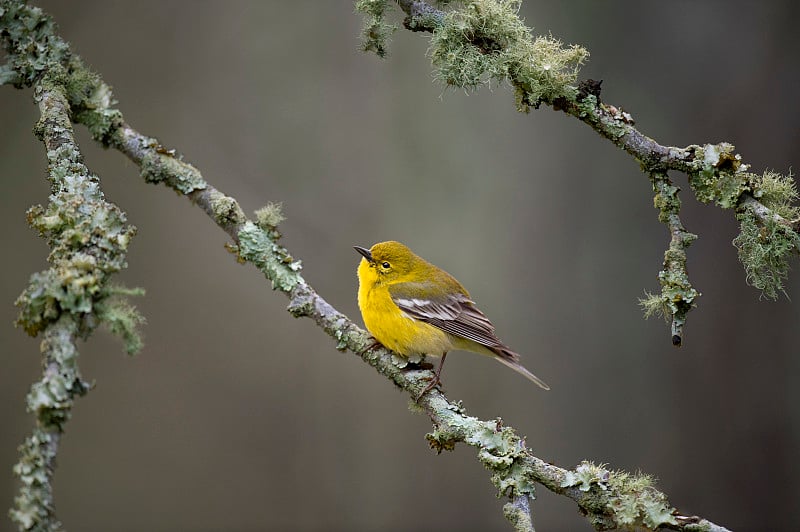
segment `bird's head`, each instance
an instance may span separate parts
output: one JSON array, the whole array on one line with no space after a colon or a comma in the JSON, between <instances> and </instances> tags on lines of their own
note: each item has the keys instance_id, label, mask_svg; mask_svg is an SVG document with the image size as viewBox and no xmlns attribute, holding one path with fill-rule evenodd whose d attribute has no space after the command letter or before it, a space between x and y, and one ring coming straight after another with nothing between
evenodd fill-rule
<instances>
[{"instance_id":1,"label":"bird's head","mask_svg":"<svg viewBox=\"0 0 800 532\"><path fill-rule=\"evenodd\" d=\"M388 241L375 244L369 249L354 245L355 250L364 257L359 265L359 278L373 279L373 282L386 282L407 276L411 273L415 266L423 261L404 244L394 241Z\"/></svg>"}]
</instances>

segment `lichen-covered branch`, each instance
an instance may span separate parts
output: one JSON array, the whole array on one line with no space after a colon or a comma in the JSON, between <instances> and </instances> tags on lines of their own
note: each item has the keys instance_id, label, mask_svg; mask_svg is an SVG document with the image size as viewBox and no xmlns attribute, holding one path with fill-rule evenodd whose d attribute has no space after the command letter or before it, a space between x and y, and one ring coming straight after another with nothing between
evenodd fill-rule
<instances>
[{"instance_id":1,"label":"lichen-covered branch","mask_svg":"<svg viewBox=\"0 0 800 532\"><path fill-rule=\"evenodd\" d=\"M99 324L104 323L125 339L127 351L134 353L142 343L134 328L141 320L138 314L118 296L132 292L109 285L110 276L126 266L125 253L136 228L127 224L124 215L116 206L105 201L97 179L85 166L73 135L64 87L59 82L59 70L55 64L52 71L35 81L35 96L42 114L35 130L46 146L52 192L48 207L34 206L28 212L29 223L46 239L51 250L48 260L52 265L49 269L33 275L28 286L16 302L21 309L18 324L32 335L42 334L43 377L31 387L27 400L28 410L36 415L36 427L20 448L21 458L13 471L23 484L9 516L24 530L60 530L61 526L54 514L52 480L59 443L75 399L89 390L90 386L81 377L77 362L76 340L87 337Z\"/></svg>"},{"instance_id":2,"label":"lichen-covered branch","mask_svg":"<svg viewBox=\"0 0 800 532\"><path fill-rule=\"evenodd\" d=\"M110 89L75 56L55 33L49 17L19 1L0 0L0 34L17 76L5 76L21 86L36 86L43 117L38 130L47 144L54 190L50 209L35 209L30 217L51 244L53 268L35 278L21 300L23 311L20 322L30 332L44 332L45 379L31 391L31 406L37 413L37 430L22 450L24 456L18 467L24 486L13 517L22 529L57 530L60 526L53 512L51 480L59 438L73 398L87 389L76 370L74 340L87 334L98 323L94 317L107 315L106 320L133 335L129 326L137 320L129 314L124 318L126 306L108 303L117 292L105 284L109 275L124 266L124 253L133 230L118 209L103 200L97 181L81 163L68 117L86 125L96 140L123 153L141 168L141 175L147 182L165 184L203 209L233 240L229 247L241 261L251 262L289 301L288 311L296 317L308 317L336 341L336 349L352 351L380 373L415 398L425 389L431 376L427 369L399 369L392 361L392 353L374 348L369 335L315 292L300 275L300 264L279 242L278 224L282 218L279 207L271 204L256 212L255 220L247 216L236 201L207 183L198 170L153 138L141 134L126 123L120 111L114 108ZM535 482L573 500L596 528L638 527L683 530L725 530L707 521L678 512L645 476L615 472L586 462L568 470L538 459L514 429L503 425L502 420L481 420L467 414L461 405L452 402L436 389L409 403L412 409L426 413L435 428L426 438L436 451L452 450L458 442L473 447L490 474L499 494L511 498L503 511L516 530L533 530L530 508ZM523 94L519 101L525 106L552 97L552 78L520 69L516 74L540 95ZM495 46L485 34L480 40L489 51ZM513 68L515 58L507 55L506 64ZM436 21L436 15L428 11L429 20Z\"/></svg>"},{"instance_id":3,"label":"lichen-covered branch","mask_svg":"<svg viewBox=\"0 0 800 532\"><path fill-rule=\"evenodd\" d=\"M670 245L664 256L664 269L658 274L662 290L660 295L649 295L640 302L645 309L645 316L657 314L667 319L671 317L672 341L673 345L678 346L682 345L683 331L687 313L693 308L695 299L700 295L691 285L686 268L686 250L697 237L697 236L685 230L679 216L681 203L678 196L679 188L673 185L665 172L652 172L651 179L655 193L654 204L659 211L659 220L667 226L671 236Z\"/></svg>"},{"instance_id":4,"label":"lichen-covered branch","mask_svg":"<svg viewBox=\"0 0 800 532\"><path fill-rule=\"evenodd\" d=\"M51 268L32 275L28 286L15 303L21 308L17 324L32 336L41 335L43 377L32 386L27 398L28 410L35 415L36 423L32 433L20 447L20 459L13 471L22 484L10 516L22 530L61 530L61 525L55 515L52 481L60 439L76 398L86 393L91 386L82 379L78 365L77 340L88 336L98 325L105 324L124 340L128 352L134 353L142 344L135 328L142 318L122 298L137 292L109 285L110 276L126 266L125 257L128 245L135 231L118 208L105 200L97 178L85 165L73 134L67 85L71 79L64 65L69 59L68 47L55 35L53 22L38 10L22 4L4 1L0 5L0 31L14 74L4 73L1 80L33 87L41 116L34 131L46 146L51 193L47 207L35 206L28 210L28 222L49 243Z\"/></svg>"},{"instance_id":5,"label":"lichen-covered branch","mask_svg":"<svg viewBox=\"0 0 800 532\"><path fill-rule=\"evenodd\" d=\"M728 142L681 147L663 146L638 130L631 115L623 109L601 102L601 82L591 80L577 81L579 67L588 59L588 51L577 45L566 46L551 36L534 36L518 16L520 0L456 0L437 3L448 8L441 10L422 0L394 0L406 16L402 24L409 30L431 33L430 55L436 79L448 86L471 89L492 81L507 82L514 88L517 108L524 113L545 104L576 118L629 154L639 163L646 175L664 175L671 170L685 173L698 201L736 210L743 231L735 242L749 282L771 298L775 298L787 275L789 257L800 252L799 216L780 216L773 204L785 205L796 199L785 186L776 188L781 194L771 205L757 195L759 176L751 172ZM675 241L676 230L670 225L672 239L663 270L659 275L662 288L662 303L668 306L672 317L672 342L680 345L687 310L699 294L688 283L680 241ZM355 8L369 15L374 25L384 24L389 0L359 0ZM669 302L676 274L680 276L681 303ZM377 35L382 40L366 48L380 48L385 56L389 33ZM652 313L658 301L647 297L646 313ZM784 184L793 183L791 176L779 176Z\"/></svg>"}]
</instances>

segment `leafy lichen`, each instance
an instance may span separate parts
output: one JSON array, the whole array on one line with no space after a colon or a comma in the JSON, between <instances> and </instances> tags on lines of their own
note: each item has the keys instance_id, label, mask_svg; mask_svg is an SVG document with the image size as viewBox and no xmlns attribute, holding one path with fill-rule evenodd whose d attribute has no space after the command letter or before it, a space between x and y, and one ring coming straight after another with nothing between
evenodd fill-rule
<instances>
[{"instance_id":1,"label":"leafy lichen","mask_svg":"<svg viewBox=\"0 0 800 532\"><path fill-rule=\"evenodd\" d=\"M725 142L717 144L707 144L703 146L692 146L695 154L693 168L689 175L689 182L698 200L704 203L714 202L722 208L732 208L736 206L742 193L749 190L749 175L746 171L748 166L741 164L741 156L735 153L735 146Z\"/></svg>"},{"instance_id":2,"label":"leafy lichen","mask_svg":"<svg viewBox=\"0 0 800 532\"><path fill-rule=\"evenodd\" d=\"M236 200L215 189L211 189L209 193L209 202L215 222L223 226L238 225L243 223L248 219Z\"/></svg>"},{"instance_id":3,"label":"leafy lichen","mask_svg":"<svg viewBox=\"0 0 800 532\"><path fill-rule=\"evenodd\" d=\"M157 149L147 149L143 155L140 172L147 183L165 183L172 188L184 194L207 188L207 185L199 171L177 158L171 153L163 153Z\"/></svg>"},{"instance_id":4,"label":"leafy lichen","mask_svg":"<svg viewBox=\"0 0 800 532\"><path fill-rule=\"evenodd\" d=\"M304 282L300 274L301 266L300 261L293 259L286 249L274 242L266 231L251 221L247 221L238 232L238 252L243 259L252 263L271 280L273 289L279 289L284 292L289 292L297 285Z\"/></svg>"},{"instance_id":5,"label":"leafy lichen","mask_svg":"<svg viewBox=\"0 0 800 532\"><path fill-rule=\"evenodd\" d=\"M664 494L654 488L652 478L646 475L632 475L622 471L610 471L602 465L596 465L592 462L584 461L571 471L567 471L560 487L575 487L584 492L592 499L589 504L598 505L599 514L612 516L614 528L631 527L643 527L653 531L664 524L677 525L675 510L668 502ZM605 520L602 525L607 526Z\"/></svg>"},{"instance_id":6,"label":"leafy lichen","mask_svg":"<svg viewBox=\"0 0 800 532\"><path fill-rule=\"evenodd\" d=\"M63 64L70 58L69 46L56 35L56 26L52 19L39 8L19 2L3 2L0 6L0 25L3 29L6 47L11 65L16 73L12 80L16 87L30 86L46 72L55 66Z\"/></svg>"},{"instance_id":7,"label":"leafy lichen","mask_svg":"<svg viewBox=\"0 0 800 532\"><path fill-rule=\"evenodd\" d=\"M597 486L600 490L608 490L608 483L609 473L602 465L598 466L589 461L584 461L573 470L567 471L560 485L562 488L571 487L576 487L581 491L588 492L593 486Z\"/></svg>"},{"instance_id":8,"label":"leafy lichen","mask_svg":"<svg viewBox=\"0 0 800 532\"><path fill-rule=\"evenodd\" d=\"M48 260L54 265L47 270L32 275L28 286L16 302L21 309L17 322L28 334L35 336L66 312L81 318L93 312L95 305L113 294L104 286L108 276L126 267L125 253L136 229L128 224L124 213L116 206L105 200L96 177L88 172L75 145L67 142L48 151L50 162L49 177L55 191L46 207L35 206L28 210L28 221L50 245L51 251ZM58 128L51 121L41 128Z\"/></svg>"}]
</instances>

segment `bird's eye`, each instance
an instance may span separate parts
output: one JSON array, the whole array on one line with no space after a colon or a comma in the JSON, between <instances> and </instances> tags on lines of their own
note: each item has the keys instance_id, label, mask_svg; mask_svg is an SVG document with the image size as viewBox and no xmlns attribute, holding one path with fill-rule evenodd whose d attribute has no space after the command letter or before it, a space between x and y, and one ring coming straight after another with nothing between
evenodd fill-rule
<instances>
[{"instance_id":1,"label":"bird's eye","mask_svg":"<svg viewBox=\"0 0 800 532\"><path fill-rule=\"evenodd\" d=\"M390 264L390 263L385 261L380 265L385 269L389 269L391 265Z\"/></svg>"}]
</instances>

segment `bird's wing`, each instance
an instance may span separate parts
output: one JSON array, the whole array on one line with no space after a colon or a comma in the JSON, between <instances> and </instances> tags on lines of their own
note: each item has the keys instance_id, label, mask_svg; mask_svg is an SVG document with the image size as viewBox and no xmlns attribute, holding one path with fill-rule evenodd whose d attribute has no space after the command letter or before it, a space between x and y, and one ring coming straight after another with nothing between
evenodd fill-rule
<instances>
[{"instance_id":1,"label":"bird's wing","mask_svg":"<svg viewBox=\"0 0 800 532\"><path fill-rule=\"evenodd\" d=\"M521 374L546 390L550 389L548 385L520 364L520 356L508 348L495 336L493 325L474 304L466 293L454 292L443 296L438 294L431 283L398 283L389 287L389 292L395 304L410 317L432 325L452 335L473 341L486 347L495 354L498 361Z\"/></svg>"},{"instance_id":2,"label":"bird's wing","mask_svg":"<svg viewBox=\"0 0 800 532\"><path fill-rule=\"evenodd\" d=\"M430 283L397 283L388 288L393 301L401 310L411 317L432 325L452 335L467 339L490 348L501 347L503 343L494 335L494 326L465 294L457 293L442 295L435 295Z\"/></svg>"}]
</instances>

